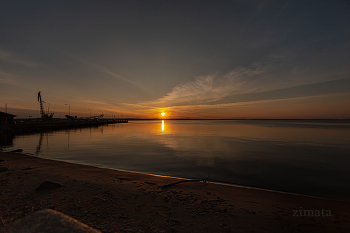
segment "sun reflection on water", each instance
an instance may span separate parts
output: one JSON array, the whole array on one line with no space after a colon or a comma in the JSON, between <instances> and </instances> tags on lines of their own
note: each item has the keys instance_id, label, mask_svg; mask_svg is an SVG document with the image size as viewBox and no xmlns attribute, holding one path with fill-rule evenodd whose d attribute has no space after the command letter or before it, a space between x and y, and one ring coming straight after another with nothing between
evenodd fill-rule
<instances>
[{"instance_id":1,"label":"sun reflection on water","mask_svg":"<svg viewBox=\"0 0 350 233\"><path fill-rule=\"evenodd\" d=\"M162 120L162 132L164 132L164 120Z\"/></svg>"}]
</instances>

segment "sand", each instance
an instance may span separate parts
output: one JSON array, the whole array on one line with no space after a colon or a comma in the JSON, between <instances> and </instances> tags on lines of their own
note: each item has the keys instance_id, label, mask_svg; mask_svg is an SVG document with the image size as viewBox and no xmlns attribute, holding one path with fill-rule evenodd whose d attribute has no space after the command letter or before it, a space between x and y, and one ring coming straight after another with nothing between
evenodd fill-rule
<instances>
[{"instance_id":1,"label":"sand","mask_svg":"<svg viewBox=\"0 0 350 233\"><path fill-rule=\"evenodd\" d=\"M56 161L15 153L0 153L0 227L5 226L34 212L43 209L50 208L72 217L91 227L104 232L350 232L350 202L340 201L238 187L234 187L210 183L196 182L183 183L165 188L161 186L180 180L176 178L164 177L99 168ZM55 182L63 186L50 189L36 190L45 181Z\"/></svg>"}]
</instances>

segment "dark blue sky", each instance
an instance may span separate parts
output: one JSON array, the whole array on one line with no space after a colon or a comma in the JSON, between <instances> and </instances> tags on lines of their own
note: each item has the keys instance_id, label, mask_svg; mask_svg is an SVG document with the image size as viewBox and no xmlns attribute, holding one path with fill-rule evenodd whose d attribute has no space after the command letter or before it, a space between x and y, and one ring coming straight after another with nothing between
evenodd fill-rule
<instances>
[{"instance_id":1,"label":"dark blue sky","mask_svg":"<svg viewBox=\"0 0 350 233\"><path fill-rule=\"evenodd\" d=\"M0 2L0 97L18 117L38 113L37 92L41 91L45 101L50 103L50 109L58 116L66 114L66 103L70 103L73 114L81 116L91 110L96 113L103 112L108 115L121 114L132 117L154 117L164 110L169 117L282 118L349 118L350 75L350 1L84 1L4 1Z\"/></svg>"}]
</instances>

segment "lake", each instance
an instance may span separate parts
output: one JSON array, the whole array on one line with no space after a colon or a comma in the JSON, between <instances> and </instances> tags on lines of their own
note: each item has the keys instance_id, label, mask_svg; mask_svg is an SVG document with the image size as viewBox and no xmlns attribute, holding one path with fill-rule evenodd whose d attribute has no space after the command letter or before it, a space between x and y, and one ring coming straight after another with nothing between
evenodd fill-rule
<instances>
[{"instance_id":1,"label":"lake","mask_svg":"<svg viewBox=\"0 0 350 233\"><path fill-rule=\"evenodd\" d=\"M350 122L346 121L250 120L161 120L143 121L139 120L123 124L112 124L89 128L71 129L16 136L12 138L2 139L1 147L8 151L21 148L25 153L40 157L108 168L175 177L203 179L210 173L211 181L274 190L350 201Z\"/></svg>"}]
</instances>

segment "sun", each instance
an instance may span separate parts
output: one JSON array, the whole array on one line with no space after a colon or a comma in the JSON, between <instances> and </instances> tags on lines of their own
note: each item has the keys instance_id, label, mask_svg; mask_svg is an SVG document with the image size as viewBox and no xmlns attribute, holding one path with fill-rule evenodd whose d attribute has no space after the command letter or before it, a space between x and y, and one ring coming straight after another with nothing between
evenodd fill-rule
<instances>
[{"instance_id":1,"label":"sun","mask_svg":"<svg viewBox=\"0 0 350 233\"><path fill-rule=\"evenodd\" d=\"M163 113L162 111L161 116L163 116L164 118L165 114L164 111Z\"/></svg>"}]
</instances>

